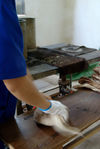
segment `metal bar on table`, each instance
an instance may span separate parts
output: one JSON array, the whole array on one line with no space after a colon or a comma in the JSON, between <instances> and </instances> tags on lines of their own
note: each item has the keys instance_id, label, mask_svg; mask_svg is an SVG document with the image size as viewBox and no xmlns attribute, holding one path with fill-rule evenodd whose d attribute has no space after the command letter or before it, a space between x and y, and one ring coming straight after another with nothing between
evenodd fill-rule
<instances>
[{"instance_id":1,"label":"metal bar on table","mask_svg":"<svg viewBox=\"0 0 100 149\"><path fill-rule=\"evenodd\" d=\"M68 146L75 143L76 142L80 140L90 133L90 132L99 127L100 127L100 120L97 121L84 130L81 132L83 136L79 136L79 135L73 138L68 142L66 143L62 146L64 148L62 149L67 149Z\"/></svg>"},{"instance_id":2,"label":"metal bar on table","mask_svg":"<svg viewBox=\"0 0 100 149\"><path fill-rule=\"evenodd\" d=\"M72 74L70 74L70 91L72 88Z\"/></svg>"}]
</instances>

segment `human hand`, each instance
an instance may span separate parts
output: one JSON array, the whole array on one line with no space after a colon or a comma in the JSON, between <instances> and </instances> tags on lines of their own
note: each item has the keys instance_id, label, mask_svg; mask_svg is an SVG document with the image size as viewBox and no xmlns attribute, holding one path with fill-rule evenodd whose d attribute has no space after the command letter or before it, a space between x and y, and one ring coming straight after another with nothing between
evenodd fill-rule
<instances>
[{"instance_id":1,"label":"human hand","mask_svg":"<svg viewBox=\"0 0 100 149\"><path fill-rule=\"evenodd\" d=\"M58 115L64 118L65 121L68 121L69 116L68 107L61 103L61 102L53 100L49 100L49 101L51 104L49 108L47 109L40 109L39 107L39 110L43 111L45 113L54 115Z\"/></svg>"}]
</instances>

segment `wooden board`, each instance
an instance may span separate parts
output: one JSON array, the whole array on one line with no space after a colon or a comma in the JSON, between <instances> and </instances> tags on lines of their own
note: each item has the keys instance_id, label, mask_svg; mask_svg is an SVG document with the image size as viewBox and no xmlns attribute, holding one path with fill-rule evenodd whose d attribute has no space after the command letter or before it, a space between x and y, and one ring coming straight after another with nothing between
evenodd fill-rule
<instances>
[{"instance_id":1,"label":"wooden board","mask_svg":"<svg viewBox=\"0 0 100 149\"><path fill-rule=\"evenodd\" d=\"M58 72L64 75L67 74L71 74L77 72L83 71L84 69L88 68L88 64L85 60L85 59L74 56L73 56L66 54L60 53L56 50L57 51L53 50L48 50L44 48L37 48L37 50L31 53L30 52L31 57L33 56L37 59L39 59L42 63L46 63L50 65L54 66L58 68Z\"/></svg>"},{"instance_id":2,"label":"wooden board","mask_svg":"<svg viewBox=\"0 0 100 149\"><path fill-rule=\"evenodd\" d=\"M2 126L0 126L0 135L6 142L10 144L16 149L62 149L62 145L64 144L72 138L74 136L64 137L62 136L57 133L50 127L49 127L38 125L33 121L33 114L31 113L27 115L22 115L14 120L12 120ZM100 94L89 90L81 90L71 95L69 95L61 99L60 100L60 101L68 106L70 110L70 120L73 125L80 128L82 131L85 127L86 128L94 122L100 119Z\"/></svg>"},{"instance_id":3,"label":"wooden board","mask_svg":"<svg viewBox=\"0 0 100 149\"><path fill-rule=\"evenodd\" d=\"M42 48L46 48L48 50L53 50L59 52L61 54L68 54L72 56L76 56L85 54L95 51L97 51L97 49L89 48L84 46L80 46L71 44L61 43L63 44L57 44L49 46L41 47Z\"/></svg>"},{"instance_id":4,"label":"wooden board","mask_svg":"<svg viewBox=\"0 0 100 149\"><path fill-rule=\"evenodd\" d=\"M52 75L52 74L56 74L58 71L57 67L46 64L40 64L40 65L29 67L29 69L30 73L35 80L41 78Z\"/></svg>"},{"instance_id":5,"label":"wooden board","mask_svg":"<svg viewBox=\"0 0 100 149\"><path fill-rule=\"evenodd\" d=\"M85 58L86 61L88 61L88 63L92 63L98 61L100 61L100 51L98 50L96 51L95 51L88 53L78 56L79 57L81 58Z\"/></svg>"}]
</instances>

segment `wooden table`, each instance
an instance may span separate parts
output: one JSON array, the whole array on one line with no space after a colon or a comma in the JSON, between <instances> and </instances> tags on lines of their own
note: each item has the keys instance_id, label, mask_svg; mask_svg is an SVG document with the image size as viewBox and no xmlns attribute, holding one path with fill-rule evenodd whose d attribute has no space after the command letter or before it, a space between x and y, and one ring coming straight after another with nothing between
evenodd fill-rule
<instances>
[{"instance_id":1,"label":"wooden table","mask_svg":"<svg viewBox=\"0 0 100 149\"><path fill-rule=\"evenodd\" d=\"M35 66L36 65L29 67L30 72L34 79L38 79L51 75L58 73L58 67L52 66L53 65L49 65L46 63L41 64L43 63L40 64ZM95 49L87 48L87 52L88 53L84 52L81 54L77 55L77 57L82 58L84 58L89 64L97 61L100 61L100 51ZM61 44L56 44L48 46L45 46L44 48L53 49L59 48L63 47L67 45L66 43L59 43ZM33 60L34 58L36 59L33 55L32 58L33 56ZM40 47L42 48L43 48L43 47ZM31 55L30 53L29 55ZM91 51L88 51L89 50Z\"/></svg>"},{"instance_id":2,"label":"wooden table","mask_svg":"<svg viewBox=\"0 0 100 149\"><path fill-rule=\"evenodd\" d=\"M0 136L8 143L6 144L10 144L16 149L62 149L63 144L64 144L74 137L75 136L70 136L66 137L62 136L57 133L50 127L39 125L36 124L33 120L33 113L31 113L24 115L26 114L21 115L14 120L12 120L7 123L0 126ZM77 92L60 99L60 101L68 106L70 111L70 120L73 125L74 126L79 128L82 130L83 130L95 122L100 119L100 94L89 90L82 89Z\"/></svg>"}]
</instances>

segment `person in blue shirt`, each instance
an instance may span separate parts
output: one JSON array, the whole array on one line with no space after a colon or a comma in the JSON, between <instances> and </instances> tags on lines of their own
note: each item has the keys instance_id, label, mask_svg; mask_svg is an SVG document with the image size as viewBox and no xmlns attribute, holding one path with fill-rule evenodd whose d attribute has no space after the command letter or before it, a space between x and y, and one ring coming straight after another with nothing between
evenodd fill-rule
<instances>
[{"instance_id":1,"label":"person in blue shirt","mask_svg":"<svg viewBox=\"0 0 100 149\"><path fill-rule=\"evenodd\" d=\"M16 13L15 0L0 0L0 123L4 123L10 119L10 118L14 117L17 99L19 99L25 102L30 105L38 107L38 108L46 113L54 114L58 114L63 116L66 121L67 118L66 107L62 104L59 102L50 100L46 100L50 98L45 96L39 93L39 92L28 76L26 68L26 65L25 60L23 54L23 38L19 23L18 18ZM5 148L2 142L0 142L0 149L4 149Z\"/></svg>"}]
</instances>

